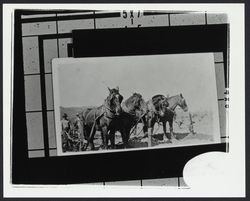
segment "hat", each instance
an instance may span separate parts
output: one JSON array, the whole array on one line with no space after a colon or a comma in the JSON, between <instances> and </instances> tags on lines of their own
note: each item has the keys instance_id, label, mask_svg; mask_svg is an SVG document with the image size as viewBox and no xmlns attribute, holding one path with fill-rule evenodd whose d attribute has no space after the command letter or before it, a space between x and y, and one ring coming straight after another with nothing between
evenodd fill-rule
<instances>
[{"instance_id":1,"label":"hat","mask_svg":"<svg viewBox=\"0 0 250 201\"><path fill-rule=\"evenodd\" d=\"M65 118L69 117L68 116L65 112L62 117Z\"/></svg>"}]
</instances>

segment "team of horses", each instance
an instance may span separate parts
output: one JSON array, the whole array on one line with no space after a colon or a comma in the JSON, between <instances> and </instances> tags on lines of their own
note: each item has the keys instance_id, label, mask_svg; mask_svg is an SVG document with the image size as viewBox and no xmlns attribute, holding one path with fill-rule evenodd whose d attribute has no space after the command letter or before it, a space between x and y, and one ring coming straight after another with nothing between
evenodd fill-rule
<instances>
[{"instance_id":1,"label":"team of horses","mask_svg":"<svg viewBox=\"0 0 250 201\"><path fill-rule=\"evenodd\" d=\"M102 105L98 107L85 108L82 113L83 129L84 138L87 142L82 149L86 151L89 146L91 150L95 150L94 142L94 138L96 131L100 131L102 139L102 149L109 149L108 145L110 141L110 148L115 149L115 133L119 131L122 138L124 148L128 148L128 144L132 129L139 123L143 123L143 131L145 136L152 136L154 126L156 122L162 122L164 133L170 144L174 136L173 129L173 121L175 114L175 109L178 105L180 107L185 111L189 110L184 98L181 93L175 96L167 97L163 95L156 95L146 102L140 93L133 93L129 98L123 101L123 97L119 92L119 87L112 89L108 88L109 94ZM166 123L169 122L170 133L166 133ZM151 140L148 142L151 147Z\"/></svg>"}]
</instances>

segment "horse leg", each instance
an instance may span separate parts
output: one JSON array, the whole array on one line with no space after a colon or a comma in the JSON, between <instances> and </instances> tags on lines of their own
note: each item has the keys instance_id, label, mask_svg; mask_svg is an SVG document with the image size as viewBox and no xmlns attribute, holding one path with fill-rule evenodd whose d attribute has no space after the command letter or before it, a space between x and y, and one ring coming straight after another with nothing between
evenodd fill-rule
<instances>
[{"instance_id":1,"label":"horse leg","mask_svg":"<svg viewBox=\"0 0 250 201\"><path fill-rule=\"evenodd\" d=\"M156 121L157 120L153 121L155 120L151 121L151 127L150 125L151 129L151 136L153 136L154 132L154 128Z\"/></svg>"},{"instance_id":2,"label":"horse leg","mask_svg":"<svg viewBox=\"0 0 250 201\"><path fill-rule=\"evenodd\" d=\"M143 126L143 129L144 137L147 137L148 135L148 127L145 123Z\"/></svg>"},{"instance_id":3,"label":"horse leg","mask_svg":"<svg viewBox=\"0 0 250 201\"><path fill-rule=\"evenodd\" d=\"M148 146L151 147L152 145L152 137L154 128L155 120L156 119L152 118L149 120L148 129Z\"/></svg>"},{"instance_id":4,"label":"horse leg","mask_svg":"<svg viewBox=\"0 0 250 201\"><path fill-rule=\"evenodd\" d=\"M126 138L125 133L125 129L120 129L121 136L123 144L123 146L125 149L127 145L126 144Z\"/></svg>"},{"instance_id":5,"label":"horse leg","mask_svg":"<svg viewBox=\"0 0 250 201\"><path fill-rule=\"evenodd\" d=\"M103 139L103 145L104 149L108 149L108 131L106 126L105 125L102 129Z\"/></svg>"},{"instance_id":6,"label":"horse leg","mask_svg":"<svg viewBox=\"0 0 250 201\"><path fill-rule=\"evenodd\" d=\"M171 130L170 133L167 133L166 130L166 121L165 121L161 123L163 123L163 129L164 133L167 138L167 143L172 143L171 138L172 140L171 134Z\"/></svg>"},{"instance_id":7,"label":"horse leg","mask_svg":"<svg viewBox=\"0 0 250 201\"><path fill-rule=\"evenodd\" d=\"M93 139L90 139L89 143L90 147L91 150L95 150L95 148L94 144Z\"/></svg>"},{"instance_id":8,"label":"horse leg","mask_svg":"<svg viewBox=\"0 0 250 201\"><path fill-rule=\"evenodd\" d=\"M86 140L88 141L87 144L89 144L91 150L95 150L94 142L92 141L94 141L94 137L96 130L94 127L93 129L92 133L93 132L92 136L90 136L92 128L88 127L87 127L85 131L86 131ZM87 148L89 147L85 147L85 151Z\"/></svg>"},{"instance_id":9,"label":"horse leg","mask_svg":"<svg viewBox=\"0 0 250 201\"><path fill-rule=\"evenodd\" d=\"M85 146L86 144L85 143L87 139L87 126L83 124L82 128L81 141L81 151L84 151L86 147Z\"/></svg>"},{"instance_id":10,"label":"horse leg","mask_svg":"<svg viewBox=\"0 0 250 201\"><path fill-rule=\"evenodd\" d=\"M101 137L102 143L101 148L105 147L104 146L104 135L102 131L99 133L101 133Z\"/></svg>"},{"instance_id":11,"label":"horse leg","mask_svg":"<svg viewBox=\"0 0 250 201\"><path fill-rule=\"evenodd\" d=\"M173 119L169 121L170 133L170 139L172 138L176 138L174 137L173 128Z\"/></svg>"},{"instance_id":12,"label":"horse leg","mask_svg":"<svg viewBox=\"0 0 250 201\"><path fill-rule=\"evenodd\" d=\"M169 139L171 139L170 133L169 135L166 131L166 121L164 121L162 122L163 126L163 131L165 136Z\"/></svg>"},{"instance_id":13,"label":"horse leg","mask_svg":"<svg viewBox=\"0 0 250 201\"><path fill-rule=\"evenodd\" d=\"M143 125L143 129L144 137L147 137L148 135L148 126L146 118L144 117L142 120Z\"/></svg>"},{"instance_id":14,"label":"horse leg","mask_svg":"<svg viewBox=\"0 0 250 201\"><path fill-rule=\"evenodd\" d=\"M111 129L109 133L109 137L111 144L111 149L115 149L115 130Z\"/></svg>"},{"instance_id":15,"label":"horse leg","mask_svg":"<svg viewBox=\"0 0 250 201\"><path fill-rule=\"evenodd\" d=\"M123 139L124 148L129 148L128 143L130 135L130 129L126 129L128 128L124 129L123 129L122 133L121 131L122 137L123 138L122 141Z\"/></svg>"}]
</instances>

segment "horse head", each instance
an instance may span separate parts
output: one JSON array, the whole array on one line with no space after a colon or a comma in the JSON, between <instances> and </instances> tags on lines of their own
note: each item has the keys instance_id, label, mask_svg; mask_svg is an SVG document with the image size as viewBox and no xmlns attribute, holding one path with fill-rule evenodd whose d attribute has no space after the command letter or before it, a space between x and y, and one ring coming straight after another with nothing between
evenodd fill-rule
<instances>
[{"instance_id":1,"label":"horse head","mask_svg":"<svg viewBox=\"0 0 250 201\"><path fill-rule=\"evenodd\" d=\"M134 106L134 110L136 110L136 113L140 116L146 113L147 109L147 105L143 98L142 99L142 95L138 93L134 93L132 96L132 99L134 99L133 104L134 104L133 108Z\"/></svg>"},{"instance_id":2,"label":"horse head","mask_svg":"<svg viewBox=\"0 0 250 201\"><path fill-rule=\"evenodd\" d=\"M122 102L123 98L123 97L119 92L119 87L117 86L116 88L110 89L108 86L108 89L110 93L111 94L115 94L119 100L120 104Z\"/></svg>"},{"instance_id":3,"label":"horse head","mask_svg":"<svg viewBox=\"0 0 250 201\"><path fill-rule=\"evenodd\" d=\"M186 101L181 93L180 94L167 98L167 100L169 104L168 108L173 111L174 111L177 106L178 106L184 110L186 112L188 111L188 107Z\"/></svg>"},{"instance_id":4,"label":"horse head","mask_svg":"<svg viewBox=\"0 0 250 201\"><path fill-rule=\"evenodd\" d=\"M118 87L116 88L111 89L109 88L108 87L109 91L109 95L106 100L105 103L106 101L106 107L107 105L110 110L111 111L117 115L121 115L120 114L122 110L121 105L122 99L123 101L123 97L119 92L119 88Z\"/></svg>"}]
</instances>

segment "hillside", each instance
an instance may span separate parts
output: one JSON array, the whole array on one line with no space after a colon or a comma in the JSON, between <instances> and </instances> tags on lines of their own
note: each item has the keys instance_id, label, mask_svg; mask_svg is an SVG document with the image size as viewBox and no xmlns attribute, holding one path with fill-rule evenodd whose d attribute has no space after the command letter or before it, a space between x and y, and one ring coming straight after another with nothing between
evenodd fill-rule
<instances>
[{"instance_id":1,"label":"hillside","mask_svg":"<svg viewBox=\"0 0 250 201\"><path fill-rule=\"evenodd\" d=\"M85 108L89 108L86 106L82 106L84 107L60 107L60 119L62 119L62 115L65 113L67 114L70 121L73 120L74 120L74 117L75 119L77 113L81 113Z\"/></svg>"}]
</instances>

